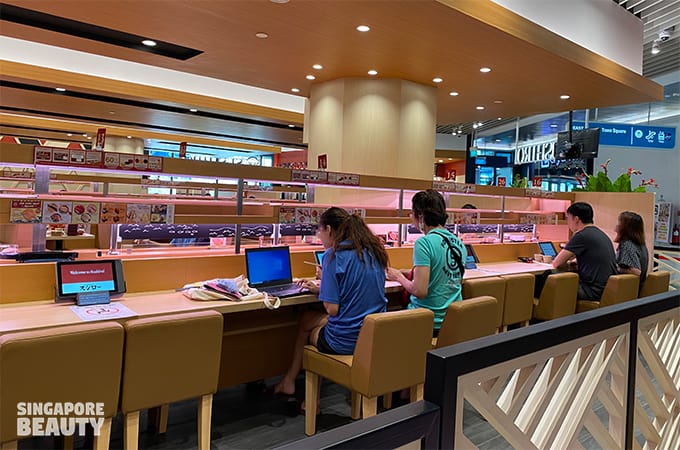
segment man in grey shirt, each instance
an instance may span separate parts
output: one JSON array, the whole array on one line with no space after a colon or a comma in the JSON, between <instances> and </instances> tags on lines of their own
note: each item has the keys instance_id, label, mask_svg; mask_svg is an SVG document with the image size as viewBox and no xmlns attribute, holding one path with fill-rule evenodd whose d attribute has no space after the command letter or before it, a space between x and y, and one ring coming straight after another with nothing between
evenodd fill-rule
<instances>
[{"instance_id":1,"label":"man in grey shirt","mask_svg":"<svg viewBox=\"0 0 680 450\"><path fill-rule=\"evenodd\" d=\"M610 275L617 274L616 258L612 242L607 235L593 224L593 208L586 202L575 202L567 210L566 214L568 227L574 234L565 247L554 259L552 266L556 269L570 268L570 261L576 257L577 271L579 277L578 298L584 300L592 300L599 301Z\"/></svg>"}]
</instances>

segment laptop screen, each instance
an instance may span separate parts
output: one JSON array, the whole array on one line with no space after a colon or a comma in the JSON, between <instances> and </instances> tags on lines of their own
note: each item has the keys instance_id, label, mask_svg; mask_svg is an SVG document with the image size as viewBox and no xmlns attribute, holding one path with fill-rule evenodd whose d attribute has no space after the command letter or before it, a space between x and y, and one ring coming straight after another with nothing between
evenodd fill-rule
<instances>
[{"instance_id":1,"label":"laptop screen","mask_svg":"<svg viewBox=\"0 0 680 450\"><path fill-rule=\"evenodd\" d=\"M323 255L326 252L322 251L314 251L315 255L316 263L320 266L322 265Z\"/></svg>"},{"instance_id":2,"label":"laptop screen","mask_svg":"<svg viewBox=\"0 0 680 450\"><path fill-rule=\"evenodd\" d=\"M541 251L543 255L555 257L557 253L556 252L552 243L553 242L539 242L539 246Z\"/></svg>"},{"instance_id":3,"label":"laptop screen","mask_svg":"<svg viewBox=\"0 0 680 450\"><path fill-rule=\"evenodd\" d=\"M246 271L250 286L256 287L283 284L292 282L292 275L290 262L289 247L272 247L245 249Z\"/></svg>"}]
</instances>

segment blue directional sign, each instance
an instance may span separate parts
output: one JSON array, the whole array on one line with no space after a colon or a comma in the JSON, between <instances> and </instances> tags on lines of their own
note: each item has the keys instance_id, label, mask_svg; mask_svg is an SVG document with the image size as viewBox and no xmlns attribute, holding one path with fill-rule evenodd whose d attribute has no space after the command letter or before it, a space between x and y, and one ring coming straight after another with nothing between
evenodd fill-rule
<instances>
[{"instance_id":1,"label":"blue directional sign","mask_svg":"<svg viewBox=\"0 0 680 450\"><path fill-rule=\"evenodd\" d=\"M588 128L600 128L600 144L604 145L634 147L642 147L660 149L672 149L675 147L676 133L676 127L661 127L607 123L603 123L589 122ZM584 129L584 122L575 122L572 123L572 130L579 130Z\"/></svg>"}]
</instances>

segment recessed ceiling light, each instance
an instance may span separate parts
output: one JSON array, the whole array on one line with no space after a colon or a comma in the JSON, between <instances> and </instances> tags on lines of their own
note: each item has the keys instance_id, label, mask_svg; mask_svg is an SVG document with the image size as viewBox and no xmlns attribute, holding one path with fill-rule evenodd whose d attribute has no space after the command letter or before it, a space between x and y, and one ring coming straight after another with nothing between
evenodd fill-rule
<instances>
[{"instance_id":1,"label":"recessed ceiling light","mask_svg":"<svg viewBox=\"0 0 680 450\"><path fill-rule=\"evenodd\" d=\"M457 96L460 94L457 92L453 91L448 94L451 96Z\"/></svg>"},{"instance_id":2,"label":"recessed ceiling light","mask_svg":"<svg viewBox=\"0 0 680 450\"><path fill-rule=\"evenodd\" d=\"M370 70L367 73L369 74L367 75L374 76L378 74L377 70Z\"/></svg>"},{"instance_id":3,"label":"recessed ceiling light","mask_svg":"<svg viewBox=\"0 0 680 450\"><path fill-rule=\"evenodd\" d=\"M453 158L448 158L449 161L453 160Z\"/></svg>"},{"instance_id":4,"label":"recessed ceiling light","mask_svg":"<svg viewBox=\"0 0 680 450\"><path fill-rule=\"evenodd\" d=\"M483 106L476 106L476 109L479 110L483 110L486 108Z\"/></svg>"},{"instance_id":5,"label":"recessed ceiling light","mask_svg":"<svg viewBox=\"0 0 680 450\"><path fill-rule=\"evenodd\" d=\"M498 117L497 120L500 120L498 121L502 120L502 117Z\"/></svg>"},{"instance_id":6,"label":"recessed ceiling light","mask_svg":"<svg viewBox=\"0 0 680 450\"><path fill-rule=\"evenodd\" d=\"M88 136L87 133L85 133L81 136L86 137Z\"/></svg>"},{"instance_id":7,"label":"recessed ceiling light","mask_svg":"<svg viewBox=\"0 0 680 450\"><path fill-rule=\"evenodd\" d=\"M130 139L133 137L129 135L128 134L127 138Z\"/></svg>"},{"instance_id":8,"label":"recessed ceiling light","mask_svg":"<svg viewBox=\"0 0 680 450\"><path fill-rule=\"evenodd\" d=\"M65 92L66 90L67 89L60 87L55 88L56 91L61 92Z\"/></svg>"},{"instance_id":9,"label":"recessed ceiling light","mask_svg":"<svg viewBox=\"0 0 680 450\"><path fill-rule=\"evenodd\" d=\"M158 44L154 41L149 39L147 39L140 42L144 45L150 47L154 47Z\"/></svg>"},{"instance_id":10,"label":"recessed ceiling light","mask_svg":"<svg viewBox=\"0 0 680 450\"><path fill-rule=\"evenodd\" d=\"M323 67L321 64L315 64L311 67L316 70L320 70L324 68Z\"/></svg>"},{"instance_id":11,"label":"recessed ceiling light","mask_svg":"<svg viewBox=\"0 0 680 450\"><path fill-rule=\"evenodd\" d=\"M91 140L93 138L90 136L86 136L88 137L86 138Z\"/></svg>"},{"instance_id":12,"label":"recessed ceiling light","mask_svg":"<svg viewBox=\"0 0 680 450\"><path fill-rule=\"evenodd\" d=\"M565 100L570 98L570 96L565 94L564 95L560 95L560 99L561 99Z\"/></svg>"},{"instance_id":13,"label":"recessed ceiling light","mask_svg":"<svg viewBox=\"0 0 680 450\"><path fill-rule=\"evenodd\" d=\"M478 122L478 124L477 125L481 127L483 124L482 122Z\"/></svg>"},{"instance_id":14,"label":"recessed ceiling light","mask_svg":"<svg viewBox=\"0 0 680 450\"><path fill-rule=\"evenodd\" d=\"M488 73L492 70L490 68L486 67L482 67L481 69L480 67L480 72L484 73Z\"/></svg>"},{"instance_id":15,"label":"recessed ceiling light","mask_svg":"<svg viewBox=\"0 0 680 450\"><path fill-rule=\"evenodd\" d=\"M198 112L198 110L194 108L191 108L189 111L193 113Z\"/></svg>"},{"instance_id":16,"label":"recessed ceiling light","mask_svg":"<svg viewBox=\"0 0 680 450\"><path fill-rule=\"evenodd\" d=\"M550 127L552 128L556 128L559 126L556 124L550 124Z\"/></svg>"},{"instance_id":17,"label":"recessed ceiling light","mask_svg":"<svg viewBox=\"0 0 680 450\"><path fill-rule=\"evenodd\" d=\"M497 143L502 141L500 140L502 139L495 139L495 143L496 141Z\"/></svg>"},{"instance_id":18,"label":"recessed ceiling light","mask_svg":"<svg viewBox=\"0 0 680 450\"><path fill-rule=\"evenodd\" d=\"M439 159L441 160L438 160L439 163L443 163L443 160Z\"/></svg>"},{"instance_id":19,"label":"recessed ceiling light","mask_svg":"<svg viewBox=\"0 0 680 450\"><path fill-rule=\"evenodd\" d=\"M479 127L478 126L475 122L475 124L473 124L473 128L475 129Z\"/></svg>"},{"instance_id":20,"label":"recessed ceiling light","mask_svg":"<svg viewBox=\"0 0 680 450\"><path fill-rule=\"evenodd\" d=\"M370 27L365 25L358 25L356 29L361 32L366 32L370 31Z\"/></svg>"},{"instance_id":21,"label":"recessed ceiling light","mask_svg":"<svg viewBox=\"0 0 680 450\"><path fill-rule=\"evenodd\" d=\"M71 137L72 135L72 133L67 133L67 136Z\"/></svg>"},{"instance_id":22,"label":"recessed ceiling light","mask_svg":"<svg viewBox=\"0 0 680 450\"><path fill-rule=\"evenodd\" d=\"M280 4L284 4L289 2L289 0L269 0L273 3Z\"/></svg>"},{"instance_id":23,"label":"recessed ceiling light","mask_svg":"<svg viewBox=\"0 0 680 450\"><path fill-rule=\"evenodd\" d=\"M298 93L300 92L300 89L296 88L291 88L291 92Z\"/></svg>"},{"instance_id":24,"label":"recessed ceiling light","mask_svg":"<svg viewBox=\"0 0 680 450\"><path fill-rule=\"evenodd\" d=\"M257 32L256 31L255 36L260 39L265 39L269 37L268 33L264 32Z\"/></svg>"},{"instance_id":25,"label":"recessed ceiling light","mask_svg":"<svg viewBox=\"0 0 680 450\"><path fill-rule=\"evenodd\" d=\"M111 115L115 115L115 111L109 111L108 113Z\"/></svg>"},{"instance_id":26,"label":"recessed ceiling light","mask_svg":"<svg viewBox=\"0 0 680 450\"><path fill-rule=\"evenodd\" d=\"M310 74L311 75L306 75L306 79L311 80L315 80L316 77L315 76Z\"/></svg>"},{"instance_id":27,"label":"recessed ceiling light","mask_svg":"<svg viewBox=\"0 0 680 450\"><path fill-rule=\"evenodd\" d=\"M435 83L440 83L444 80L443 79L439 77L436 77L431 80Z\"/></svg>"},{"instance_id":28,"label":"recessed ceiling light","mask_svg":"<svg viewBox=\"0 0 680 450\"><path fill-rule=\"evenodd\" d=\"M288 127L293 128L294 128L295 125L293 124L288 124Z\"/></svg>"},{"instance_id":29,"label":"recessed ceiling light","mask_svg":"<svg viewBox=\"0 0 680 450\"><path fill-rule=\"evenodd\" d=\"M494 103L497 104L501 104L504 102L501 100L494 100L493 104Z\"/></svg>"}]
</instances>

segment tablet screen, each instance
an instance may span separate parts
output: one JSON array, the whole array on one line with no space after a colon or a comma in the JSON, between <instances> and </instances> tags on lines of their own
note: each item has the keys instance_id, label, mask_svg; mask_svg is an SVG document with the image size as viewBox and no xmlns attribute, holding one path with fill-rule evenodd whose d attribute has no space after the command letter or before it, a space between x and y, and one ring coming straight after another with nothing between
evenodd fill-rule
<instances>
[{"instance_id":1,"label":"tablet screen","mask_svg":"<svg viewBox=\"0 0 680 450\"><path fill-rule=\"evenodd\" d=\"M539 242L539 246L541 251L543 255L554 257L555 257L557 253L556 252L552 243L553 242Z\"/></svg>"},{"instance_id":2,"label":"tablet screen","mask_svg":"<svg viewBox=\"0 0 680 450\"><path fill-rule=\"evenodd\" d=\"M75 298L77 294L95 292L108 292L112 295L121 294L125 292L125 284L122 271L122 265L120 260L103 260L101 261L61 261L56 263L57 279L57 299L64 299Z\"/></svg>"}]
</instances>

